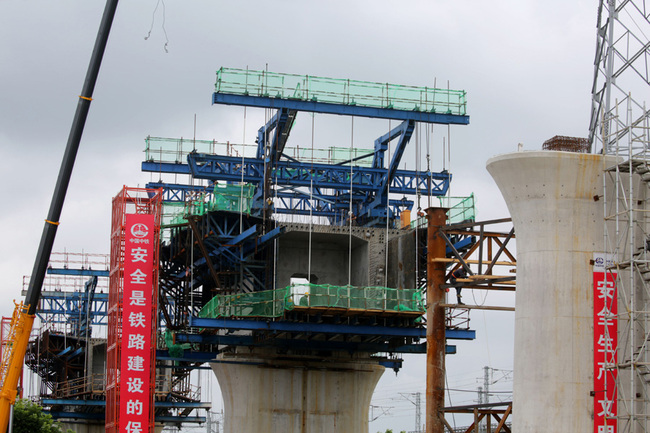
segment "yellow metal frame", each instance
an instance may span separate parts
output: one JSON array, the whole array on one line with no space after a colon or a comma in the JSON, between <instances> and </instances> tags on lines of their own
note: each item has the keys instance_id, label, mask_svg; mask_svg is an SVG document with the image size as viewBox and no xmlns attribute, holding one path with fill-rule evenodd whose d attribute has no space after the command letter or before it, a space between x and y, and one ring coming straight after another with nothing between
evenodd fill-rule
<instances>
[{"instance_id":1,"label":"yellow metal frame","mask_svg":"<svg viewBox=\"0 0 650 433\"><path fill-rule=\"evenodd\" d=\"M14 404L17 393L17 387L22 371L23 363L35 316L28 314L28 306L22 303L16 304L12 318L11 327L7 341L6 349L3 354L2 361L0 365L0 431L5 432L9 423L10 411L10 406Z\"/></svg>"}]
</instances>

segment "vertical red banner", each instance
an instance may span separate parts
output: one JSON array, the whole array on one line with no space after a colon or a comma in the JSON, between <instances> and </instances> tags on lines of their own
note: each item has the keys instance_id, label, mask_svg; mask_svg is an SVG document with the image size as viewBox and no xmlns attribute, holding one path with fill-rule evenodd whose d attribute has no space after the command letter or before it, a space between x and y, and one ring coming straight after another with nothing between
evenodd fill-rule
<instances>
[{"instance_id":1,"label":"vertical red banner","mask_svg":"<svg viewBox=\"0 0 650 433\"><path fill-rule=\"evenodd\" d=\"M594 259L593 286L594 312L593 316L594 342L594 433L617 433L616 417L617 413L617 389L616 385L617 373L617 330L618 326L617 315L617 291L616 280L617 274L607 269L612 263L611 257L604 254L595 254Z\"/></svg>"},{"instance_id":2,"label":"vertical red banner","mask_svg":"<svg viewBox=\"0 0 650 433\"><path fill-rule=\"evenodd\" d=\"M154 367L151 353L153 320L152 313L154 258L154 235L155 223L153 214L127 214L125 221L124 271L122 307L122 337L120 371L120 433L147 433L149 429L149 419L153 388L151 371Z\"/></svg>"}]
</instances>

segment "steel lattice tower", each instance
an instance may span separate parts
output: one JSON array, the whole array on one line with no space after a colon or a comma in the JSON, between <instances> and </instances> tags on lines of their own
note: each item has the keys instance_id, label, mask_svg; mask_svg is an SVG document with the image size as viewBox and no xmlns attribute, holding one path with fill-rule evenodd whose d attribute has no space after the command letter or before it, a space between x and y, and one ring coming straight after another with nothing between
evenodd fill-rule
<instances>
[{"instance_id":1,"label":"steel lattice tower","mask_svg":"<svg viewBox=\"0 0 650 433\"><path fill-rule=\"evenodd\" d=\"M592 107L589 131L589 137L593 152L599 152L605 147L605 153L616 153L616 147L625 137L630 127L641 126L648 117L648 112L644 105L643 97L648 94L650 83L650 7L645 0L600 0L597 21L597 37L592 94Z\"/></svg>"},{"instance_id":2,"label":"steel lattice tower","mask_svg":"<svg viewBox=\"0 0 650 433\"><path fill-rule=\"evenodd\" d=\"M600 0L597 21L597 39L592 92L592 106L589 134L592 152L618 156L619 163L605 168L604 183L605 247L614 263L607 270L616 273L616 285L618 289L617 340L615 334L608 337L618 343L614 346L606 345L605 353L607 376L605 388L615 387L617 398L613 413L606 414L607 419L616 420L618 433L649 432L650 394L647 383L650 378L650 283L650 191L649 113L644 101L650 94L650 10L645 0ZM612 407L605 405L602 410L607 413Z\"/></svg>"}]
</instances>

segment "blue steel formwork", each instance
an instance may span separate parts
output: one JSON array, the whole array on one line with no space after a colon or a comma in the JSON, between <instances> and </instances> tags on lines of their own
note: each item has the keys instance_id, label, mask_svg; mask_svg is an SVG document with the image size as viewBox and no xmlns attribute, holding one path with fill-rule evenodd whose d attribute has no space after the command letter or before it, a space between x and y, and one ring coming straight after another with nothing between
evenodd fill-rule
<instances>
[{"instance_id":1,"label":"blue steel formwork","mask_svg":"<svg viewBox=\"0 0 650 433\"><path fill-rule=\"evenodd\" d=\"M393 222L403 210L412 210L415 196L445 196L452 176L446 171L438 173L399 169L405 150L419 123L468 125L464 92L337 80L221 68L218 74L212 103L271 109L275 111L267 122L258 129L254 152L237 151L239 145L193 140L148 138L143 171L160 174L161 181L148 183L149 188L163 187L166 203L184 203L186 208L168 225L168 240L161 250L161 307L166 327L175 334L167 356L175 360L216 356L222 348L237 346L305 349L376 353L425 353L424 326L411 315L388 312L355 317L342 313L312 315L293 312L274 318L237 318L213 320L197 318L199 310L215 295L257 292L272 289L271 265L276 253L273 240L283 236L284 226L269 223L272 213L326 217L332 226L348 224L352 211L355 226L386 227L387 218ZM368 149L349 149L348 159L314 160L289 147L291 128L300 112L397 120L396 126L387 133L382 133ZM231 209L206 209L196 214L196 203L213 202L218 193L213 187L224 184L254 187L250 206ZM187 176L206 182L201 185L189 184L162 182L162 173ZM468 329L448 329L447 339L474 339L474 332ZM205 348L202 353L182 349L190 343ZM392 368L401 368L401 359L389 361ZM202 329L201 334L187 333L188 329ZM447 346L447 353L455 353L455 346ZM343 92L330 90L342 84ZM389 192L402 198L389 198Z\"/></svg>"},{"instance_id":2,"label":"blue steel formwork","mask_svg":"<svg viewBox=\"0 0 650 433\"><path fill-rule=\"evenodd\" d=\"M256 191L252 209L254 215L281 213L324 216L333 224L345 225L349 212L353 212L356 225L384 226L387 218L394 221L402 210L412 210L413 199L391 200L388 193L416 196L442 196L447 193L451 175L447 172L434 173L398 169L403 154L418 123L468 125L465 91L406 86L257 71L221 68L217 74L213 103L271 109L276 111L269 121L258 130L256 158L247 158L211 153L189 152L172 162L156 160L156 152L148 153L148 159L141 164L143 171L160 173L191 174L193 178L232 183L243 182L255 185ZM366 155L338 163L320 164L291 157L284 152L295 118L299 112L398 120L402 122L388 133L380 136ZM188 190L163 183L154 183L164 187L166 198L182 200ZM385 155L392 140L397 140L391 160L387 167ZM358 165L358 159L373 157L369 168Z\"/></svg>"}]
</instances>

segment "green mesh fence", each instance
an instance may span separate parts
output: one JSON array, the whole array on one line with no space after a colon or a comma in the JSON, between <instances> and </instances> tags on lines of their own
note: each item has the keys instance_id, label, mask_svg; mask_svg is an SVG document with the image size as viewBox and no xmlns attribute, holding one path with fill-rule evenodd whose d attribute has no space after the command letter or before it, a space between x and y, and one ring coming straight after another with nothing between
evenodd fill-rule
<instances>
[{"instance_id":1,"label":"green mesh fence","mask_svg":"<svg viewBox=\"0 0 650 433\"><path fill-rule=\"evenodd\" d=\"M463 222L474 222L476 219L476 214L475 199L473 193L467 197L438 197L440 207L450 208L447 214L447 223L451 224ZM411 228L427 227L427 221L426 216L422 216L411 222Z\"/></svg>"},{"instance_id":2,"label":"green mesh fence","mask_svg":"<svg viewBox=\"0 0 650 433\"><path fill-rule=\"evenodd\" d=\"M302 307L320 307L382 311L404 311L421 313L425 311L421 290L412 289L394 289L382 287L362 287L304 284L273 290L231 295L217 295L205 305L198 315L203 318L236 317L280 317L286 312Z\"/></svg>"},{"instance_id":3,"label":"green mesh fence","mask_svg":"<svg viewBox=\"0 0 650 433\"><path fill-rule=\"evenodd\" d=\"M421 111L459 115L466 115L466 91L442 89L340 79L229 68L222 68L217 71L217 81L214 88L217 93L225 93L323 102L379 108L388 108L412 111Z\"/></svg>"},{"instance_id":4,"label":"green mesh fence","mask_svg":"<svg viewBox=\"0 0 650 433\"><path fill-rule=\"evenodd\" d=\"M212 193L202 193L195 199L180 203L166 202L163 207L163 227L171 225L183 224L187 222L187 215L203 215L210 211L221 210L237 212L242 212L246 214L250 214L251 203L255 188L254 185L248 184L241 185L215 184Z\"/></svg>"},{"instance_id":5,"label":"green mesh fence","mask_svg":"<svg viewBox=\"0 0 650 433\"><path fill-rule=\"evenodd\" d=\"M448 224L451 224L463 222L471 222L475 221L476 216L475 201L473 193L467 197L438 197L441 207L449 208L447 216Z\"/></svg>"},{"instance_id":6,"label":"green mesh fence","mask_svg":"<svg viewBox=\"0 0 650 433\"><path fill-rule=\"evenodd\" d=\"M298 160L307 162L311 161L332 164L339 164L346 163L353 160L353 166L371 167L374 153L373 150L358 148L332 147L327 149L294 148L283 151L286 154L292 156Z\"/></svg>"},{"instance_id":7,"label":"green mesh fence","mask_svg":"<svg viewBox=\"0 0 650 433\"><path fill-rule=\"evenodd\" d=\"M194 151L201 153L216 154L232 156L241 156L243 149L242 144L236 145L228 143L230 142L223 143L215 141L178 138L147 137L145 140L145 161L171 163L187 163L187 155ZM255 145L249 145L250 148L257 149ZM256 150L252 150L253 154Z\"/></svg>"},{"instance_id":8,"label":"green mesh fence","mask_svg":"<svg viewBox=\"0 0 650 433\"><path fill-rule=\"evenodd\" d=\"M215 154L225 156L239 157L243 154L245 158L255 157L257 150L257 145L248 144L244 145L235 143L177 138L147 137L145 141L145 159L150 162L186 164L188 154L194 151L200 153ZM355 159L354 165L368 167L372 166L372 157L375 151L371 149L340 147L331 147L324 149L312 149L308 147L294 146L296 147L287 147L282 151L285 155L301 161L328 164L340 164Z\"/></svg>"}]
</instances>

